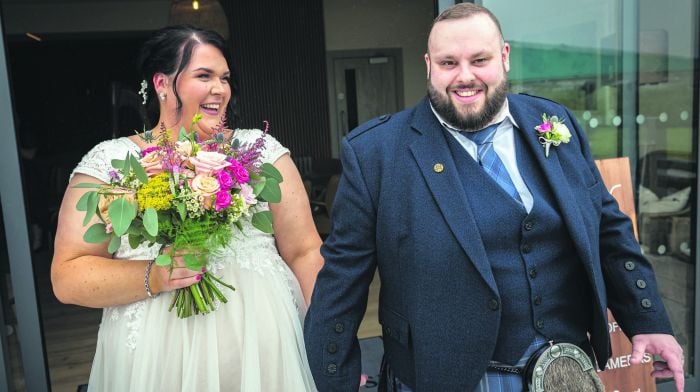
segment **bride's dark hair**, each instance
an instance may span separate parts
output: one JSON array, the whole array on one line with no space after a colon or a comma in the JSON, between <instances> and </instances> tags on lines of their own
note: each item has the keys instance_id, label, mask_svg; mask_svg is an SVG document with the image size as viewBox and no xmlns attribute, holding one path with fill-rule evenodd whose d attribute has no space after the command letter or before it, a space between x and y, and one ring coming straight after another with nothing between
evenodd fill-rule
<instances>
[{"instance_id":1,"label":"bride's dark hair","mask_svg":"<svg viewBox=\"0 0 700 392\"><path fill-rule=\"evenodd\" d=\"M173 89L177 102L178 117L181 115L182 103L175 85L181 73L189 63L195 46L202 44L207 44L216 47L224 57L231 71L230 83L231 89L231 96L226 111L227 124L230 129L239 126L240 115L237 103L239 91L237 80L225 41L217 32L202 29L189 25L177 25L175 26L168 26L155 31L142 47L137 60L137 67L143 78L148 84L148 96L154 98L149 100L147 109L151 123L147 125L151 128L158 119L159 111L158 101L152 78L154 74L161 73L174 76L173 81Z\"/></svg>"}]
</instances>

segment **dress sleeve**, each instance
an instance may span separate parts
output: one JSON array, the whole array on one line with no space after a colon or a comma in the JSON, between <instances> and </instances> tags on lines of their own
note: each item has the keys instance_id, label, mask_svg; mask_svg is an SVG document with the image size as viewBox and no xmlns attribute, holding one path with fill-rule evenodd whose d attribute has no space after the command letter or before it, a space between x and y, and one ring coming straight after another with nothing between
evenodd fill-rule
<instances>
[{"instance_id":1,"label":"dress sleeve","mask_svg":"<svg viewBox=\"0 0 700 392\"><path fill-rule=\"evenodd\" d=\"M125 138L102 141L91 149L81 160L71 173L70 178L79 173L91 176L103 182L108 183L110 178L109 171L113 169L111 163L112 159L124 159L127 152L137 153L136 146Z\"/></svg>"},{"instance_id":2,"label":"dress sleeve","mask_svg":"<svg viewBox=\"0 0 700 392\"><path fill-rule=\"evenodd\" d=\"M261 158L262 163L273 163L283 155L286 154L290 154L290 150L282 145L278 140L268 133L265 136L265 149L262 151ZM235 137L240 139L241 142L253 145L259 137L263 135L262 131L258 129L237 129L236 132Z\"/></svg>"}]
</instances>

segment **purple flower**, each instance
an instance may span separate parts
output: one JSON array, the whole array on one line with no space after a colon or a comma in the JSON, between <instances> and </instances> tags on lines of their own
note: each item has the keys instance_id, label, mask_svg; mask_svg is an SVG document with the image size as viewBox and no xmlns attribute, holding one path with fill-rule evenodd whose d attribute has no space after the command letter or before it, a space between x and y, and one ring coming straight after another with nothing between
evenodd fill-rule
<instances>
[{"instance_id":1,"label":"purple flower","mask_svg":"<svg viewBox=\"0 0 700 392\"><path fill-rule=\"evenodd\" d=\"M116 182L120 181L121 177L119 173L115 170L111 170L107 173L109 174L110 182Z\"/></svg>"},{"instance_id":2,"label":"purple flower","mask_svg":"<svg viewBox=\"0 0 700 392\"><path fill-rule=\"evenodd\" d=\"M220 170L216 175L218 181L221 189L223 191L228 191L233 185L233 180L230 174L225 170Z\"/></svg>"},{"instance_id":3,"label":"purple flower","mask_svg":"<svg viewBox=\"0 0 700 392\"><path fill-rule=\"evenodd\" d=\"M217 192L216 194L215 211L219 211L228 207L231 203L231 196L229 192L227 191L222 191L224 190Z\"/></svg>"},{"instance_id":4,"label":"purple flower","mask_svg":"<svg viewBox=\"0 0 700 392\"><path fill-rule=\"evenodd\" d=\"M228 161L232 164L228 168L231 172L236 180L236 182L240 184L244 184L249 182L250 178L249 174L245 167L241 165L236 159L231 159Z\"/></svg>"}]
</instances>

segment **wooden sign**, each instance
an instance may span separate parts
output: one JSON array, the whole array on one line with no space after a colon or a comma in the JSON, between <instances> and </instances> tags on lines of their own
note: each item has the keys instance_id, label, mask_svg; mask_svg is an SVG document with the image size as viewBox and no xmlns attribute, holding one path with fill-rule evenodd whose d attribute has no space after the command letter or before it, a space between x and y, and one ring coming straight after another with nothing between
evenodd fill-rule
<instances>
[{"instance_id":1,"label":"wooden sign","mask_svg":"<svg viewBox=\"0 0 700 392\"><path fill-rule=\"evenodd\" d=\"M632 352L632 345L630 341L621 330L608 310L608 327L612 349L612 356L605 365L605 370L598 373L604 384L607 392L641 392L656 391L656 382L651 375L653 358L650 354L645 353L642 364L636 365L631 365L630 360ZM627 157L595 161L608 190L616 199L622 212L629 216L633 224L635 235L638 238L634 201L629 162Z\"/></svg>"}]
</instances>

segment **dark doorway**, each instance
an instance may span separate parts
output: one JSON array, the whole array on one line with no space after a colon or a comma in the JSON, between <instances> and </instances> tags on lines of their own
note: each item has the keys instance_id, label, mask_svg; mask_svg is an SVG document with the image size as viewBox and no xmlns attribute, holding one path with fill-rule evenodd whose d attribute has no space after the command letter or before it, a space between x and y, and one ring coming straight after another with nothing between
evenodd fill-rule
<instances>
[{"instance_id":1,"label":"dark doorway","mask_svg":"<svg viewBox=\"0 0 700 392\"><path fill-rule=\"evenodd\" d=\"M42 36L42 41L38 42L24 36L8 37L8 67L17 125L17 137L22 158L22 172L30 224L42 231L40 235L32 234L35 249L50 246L56 215L70 172L85 153L98 142L117 136L127 135L144 126L137 114L119 113L120 123L114 124L112 109L113 89L120 86L138 92L140 80L135 67L136 54L147 33L123 34L61 34Z\"/></svg>"}]
</instances>

